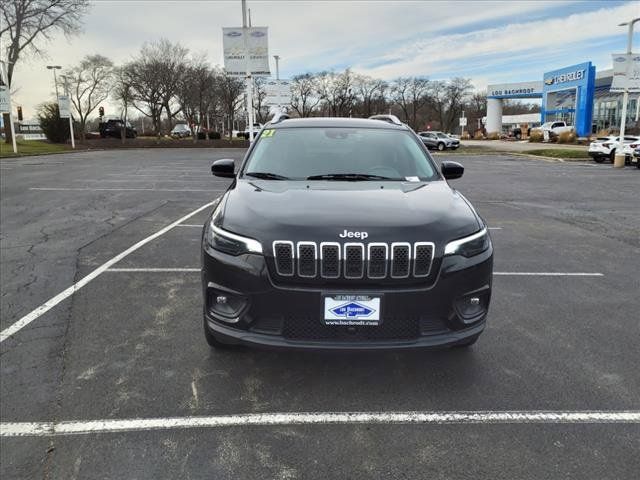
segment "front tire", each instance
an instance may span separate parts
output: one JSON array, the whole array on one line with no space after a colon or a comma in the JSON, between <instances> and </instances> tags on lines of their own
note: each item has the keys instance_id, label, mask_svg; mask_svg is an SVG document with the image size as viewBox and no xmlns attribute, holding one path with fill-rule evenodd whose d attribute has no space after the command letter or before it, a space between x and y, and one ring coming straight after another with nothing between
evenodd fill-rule
<instances>
[{"instance_id":1,"label":"front tire","mask_svg":"<svg viewBox=\"0 0 640 480\"><path fill-rule=\"evenodd\" d=\"M597 163L602 163L604 162L604 158L602 157L593 157L593 160Z\"/></svg>"},{"instance_id":2,"label":"front tire","mask_svg":"<svg viewBox=\"0 0 640 480\"><path fill-rule=\"evenodd\" d=\"M438 151L443 151L445 150L445 146L444 143L438 143L437 148Z\"/></svg>"}]
</instances>

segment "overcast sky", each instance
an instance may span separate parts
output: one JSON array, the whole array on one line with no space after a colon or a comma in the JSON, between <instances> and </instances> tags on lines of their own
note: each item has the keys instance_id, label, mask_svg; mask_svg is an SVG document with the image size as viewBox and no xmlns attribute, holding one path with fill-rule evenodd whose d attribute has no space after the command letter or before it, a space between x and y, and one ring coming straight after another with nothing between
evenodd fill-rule
<instances>
[{"instance_id":1,"label":"overcast sky","mask_svg":"<svg viewBox=\"0 0 640 480\"><path fill-rule=\"evenodd\" d=\"M269 55L280 54L281 79L307 71L340 70L350 66L356 71L388 79L400 76L420 75L439 80L461 75L471 78L477 89L485 89L487 84L516 81L541 80L543 72L591 60L599 70L611 68L611 54L626 51L626 29L616 25L640 15L640 7L638 1L445 1L318 1L248 0L253 26L269 26ZM48 58L24 58L13 75L14 105L22 105L27 119L32 118L37 104L53 98L53 80L45 65L73 66L82 56L99 53L108 57L118 64L128 61L137 53L143 43L164 37L187 47L194 53L205 53L212 64L222 64L222 26L241 26L240 0L228 1L93 1L82 34L69 38L59 35L46 47ZM640 50L638 33L634 39Z\"/></svg>"}]
</instances>

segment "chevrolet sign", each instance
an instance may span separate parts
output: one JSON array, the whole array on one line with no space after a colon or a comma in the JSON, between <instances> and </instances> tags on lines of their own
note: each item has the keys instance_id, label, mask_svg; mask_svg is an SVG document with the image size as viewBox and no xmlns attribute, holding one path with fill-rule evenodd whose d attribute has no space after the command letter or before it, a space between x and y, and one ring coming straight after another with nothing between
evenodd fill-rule
<instances>
[{"instance_id":1,"label":"chevrolet sign","mask_svg":"<svg viewBox=\"0 0 640 480\"><path fill-rule=\"evenodd\" d=\"M581 69L570 72L564 73L549 77L544 79L544 83L547 85L551 85L558 84L580 80L585 79L585 69Z\"/></svg>"}]
</instances>

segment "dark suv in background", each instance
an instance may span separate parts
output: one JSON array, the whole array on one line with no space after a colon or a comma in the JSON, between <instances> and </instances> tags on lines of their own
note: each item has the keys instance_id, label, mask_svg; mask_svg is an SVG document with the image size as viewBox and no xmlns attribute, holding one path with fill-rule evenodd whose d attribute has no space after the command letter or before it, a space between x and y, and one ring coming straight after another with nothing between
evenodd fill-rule
<instances>
[{"instance_id":1,"label":"dark suv in background","mask_svg":"<svg viewBox=\"0 0 640 480\"><path fill-rule=\"evenodd\" d=\"M99 130L101 138L112 137L117 138L121 138L122 133L122 129L124 125L123 121L115 119L111 119L104 122L99 123ZM134 129L128 121L126 124L126 130L125 134L126 138L137 138L137 132L135 128Z\"/></svg>"},{"instance_id":2,"label":"dark suv in background","mask_svg":"<svg viewBox=\"0 0 640 480\"><path fill-rule=\"evenodd\" d=\"M484 328L491 295L493 248L486 224L465 197L447 183L463 174L462 165L444 161L439 169L418 136L406 125L379 120L333 118L283 119L265 126L237 171L232 159L217 160L211 168L214 175L235 179L219 200L204 228L202 242L202 283L204 299L204 329L207 342L214 347L237 344L306 349L367 349L464 346L473 344Z\"/></svg>"}]
</instances>

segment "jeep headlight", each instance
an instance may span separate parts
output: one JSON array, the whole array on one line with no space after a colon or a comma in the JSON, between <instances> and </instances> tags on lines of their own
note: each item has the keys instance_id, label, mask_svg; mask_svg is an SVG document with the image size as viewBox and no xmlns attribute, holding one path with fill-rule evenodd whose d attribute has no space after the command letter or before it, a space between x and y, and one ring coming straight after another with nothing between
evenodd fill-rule
<instances>
[{"instance_id":1,"label":"jeep headlight","mask_svg":"<svg viewBox=\"0 0 640 480\"><path fill-rule=\"evenodd\" d=\"M254 239L242 236L223 229L220 225L222 222L222 215L226 201L226 197L223 197L214 211L205 233L206 242L212 248L221 252L236 256L245 253L255 253L262 254L262 246L260 242Z\"/></svg>"},{"instance_id":2,"label":"jeep headlight","mask_svg":"<svg viewBox=\"0 0 640 480\"><path fill-rule=\"evenodd\" d=\"M479 254L487 250L491 245L491 241L486 227L474 234L448 243L445 248L445 255L461 255L465 257L471 257Z\"/></svg>"}]
</instances>

